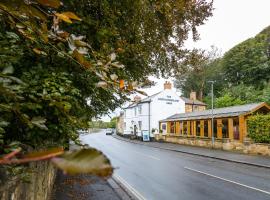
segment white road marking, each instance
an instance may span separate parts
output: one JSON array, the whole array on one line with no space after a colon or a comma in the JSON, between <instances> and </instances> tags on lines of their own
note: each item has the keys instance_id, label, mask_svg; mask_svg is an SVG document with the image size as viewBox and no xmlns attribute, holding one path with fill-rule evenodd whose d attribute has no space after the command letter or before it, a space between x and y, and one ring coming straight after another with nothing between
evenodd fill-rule
<instances>
[{"instance_id":1,"label":"white road marking","mask_svg":"<svg viewBox=\"0 0 270 200\"><path fill-rule=\"evenodd\" d=\"M270 192L268 191L263 190L253 187L237 182L227 179L220 177L210 174L197 170L187 167L184 167L185 169L196 172L202 174L212 177L225 181L231 183L242 186L243 187L244 187L260 192L270 195Z\"/></svg>"},{"instance_id":2,"label":"white road marking","mask_svg":"<svg viewBox=\"0 0 270 200\"><path fill-rule=\"evenodd\" d=\"M160 162L160 159L154 156L149 155L141 153L141 152L131 150L134 152L141 155L152 159L159 160Z\"/></svg>"},{"instance_id":3,"label":"white road marking","mask_svg":"<svg viewBox=\"0 0 270 200\"><path fill-rule=\"evenodd\" d=\"M114 173L113 178L117 179L117 181L118 181L125 186L127 190L128 189L138 200L146 200L146 198L145 198L134 188L129 184L121 177L119 175L115 175Z\"/></svg>"}]
</instances>

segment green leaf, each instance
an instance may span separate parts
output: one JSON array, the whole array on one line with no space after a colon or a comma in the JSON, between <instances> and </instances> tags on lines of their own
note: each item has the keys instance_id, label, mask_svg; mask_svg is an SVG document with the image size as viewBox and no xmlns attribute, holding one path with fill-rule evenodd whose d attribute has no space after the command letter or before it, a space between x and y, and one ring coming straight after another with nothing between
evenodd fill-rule
<instances>
[{"instance_id":1,"label":"green leaf","mask_svg":"<svg viewBox=\"0 0 270 200\"><path fill-rule=\"evenodd\" d=\"M2 74L12 74L14 72L14 68L11 66L7 66L9 67L4 68L2 72Z\"/></svg>"},{"instance_id":2,"label":"green leaf","mask_svg":"<svg viewBox=\"0 0 270 200\"><path fill-rule=\"evenodd\" d=\"M31 123L40 128L44 130L48 130L48 129L45 124L46 120L45 118L41 117L33 117L31 121Z\"/></svg>"},{"instance_id":3,"label":"green leaf","mask_svg":"<svg viewBox=\"0 0 270 200\"><path fill-rule=\"evenodd\" d=\"M95 175L103 177L108 177L112 175L113 171L113 169L108 158L101 152L93 148L89 148L91 149L82 149L77 151L65 153L61 157L53 158L52 161L55 165L66 173L71 174L76 174L83 173Z\"/></svg>"}]
</instances>

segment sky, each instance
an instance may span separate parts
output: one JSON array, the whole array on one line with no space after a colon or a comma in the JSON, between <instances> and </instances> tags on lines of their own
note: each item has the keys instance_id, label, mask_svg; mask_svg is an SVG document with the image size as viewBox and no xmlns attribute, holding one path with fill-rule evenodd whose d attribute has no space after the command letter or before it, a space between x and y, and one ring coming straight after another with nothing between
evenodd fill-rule
<instances>
[{"instance_id":1,"label":"sky","mask_svg":"<svg viewBox=\"0 0 270 200\"><path fill-rule=\"evenodd\" d=\"M224 53L234 46L251 37L253 37L261 31L266 27L270 25L270 0L214 0L214 7L213 16L206 21L204 25L198 27L198 31L200 35L200 40L194 43L192 40L188 40L185 45L189 49L195 48L208 49L212 46L216 47ZM163 90L163 84L165 81L165 79L158 79L154 77L150 77L150 79L155 81L156 85L144 91L149 95L151 95L160 91ZM120 110L118 110L110 116L114 116L118 114ZM107 121L110 119L107 115L102 118ZM169 81L173 81L170 78Z\"/></svg>"}]
</instances>

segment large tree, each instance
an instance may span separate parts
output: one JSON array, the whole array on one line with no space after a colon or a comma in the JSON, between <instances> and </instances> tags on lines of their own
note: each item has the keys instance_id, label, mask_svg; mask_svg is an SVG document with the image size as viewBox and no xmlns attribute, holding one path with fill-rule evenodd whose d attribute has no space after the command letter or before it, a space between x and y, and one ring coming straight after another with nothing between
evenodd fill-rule
<instances>
[{"instance_id":1,"label":"large tree","mask_svg":"<svg viewBox=\"0 0 270 200\"><path fill-rule=\"evenodd\" d=\"M253 38L251 38L237 45L231 49L227 52L225 54L222 60L223 69L225 74L225 81L227 84L227 86L233 86L241 84L241 83L253 86L260 89L264 86L264 84L270 81L270 27L267 27L261 32Z\"/></svg>"},{"instance_id":2,"label":"large tree","mask_svg":"<svg viewBox=\"0 0 270 200\"><path fill-rule=\"evenodd\" d=\"M73 0L60 2L59 0L2 0L0 4L0 142L0 154L12 151L17 146L36 148L59 145L65 145L69 139L76 140L78 135L76 130L85 127L90 119L113 110L125 101L129 92L136 91L136 87L148 84L147 79L148 75L167 75L177 70L177 63L185 59L188 51L183 48L183 44L191 31L195 40L198 36L195 28L203 23L212 13L212 1L200 0L146 0L125 0L121 1L103 0Z\"/></svg>"},{"instance_id":3,"label":"large tree","mask_svg":"<svg viewBox=\"0 0 270 200\"><path fill-rule=\"evenodd\" d=\"M217 49L213 48L211 51L199 50L194 50L190 52L187 60L179 65L179 71L175 75L175 86L181 90L184 96L189 96L190 91L195 91L198 95L198 99L203 100L208 94L212 86L207 81L215 81L215 93L217 93L222 85L222 79L223 73L221 68L219 55Z\"/></svg>"}]
</instances>

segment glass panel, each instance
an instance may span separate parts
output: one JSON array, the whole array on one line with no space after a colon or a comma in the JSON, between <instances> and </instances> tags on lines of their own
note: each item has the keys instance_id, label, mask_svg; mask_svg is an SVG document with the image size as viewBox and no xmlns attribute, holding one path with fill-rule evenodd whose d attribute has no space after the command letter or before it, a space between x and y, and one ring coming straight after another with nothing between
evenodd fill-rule
<instances>
[{"instance_id":1,"label":"glass panel","mask_svg":"<svg viewBox=\"0 0 270 200\"><path fill-rule=\"evenodd\" d=\"M222 138L229 138L228 129L228 119L223 119L222 122Z\"/></svg>"},{"instance_id":2,"label":"glass panel","mask_svg":"<svg viewBox=\"0 0 270 200\"><path fill-rule=\"evenodd\" d=\"M239 140L239 119L237 118L233 118L233 136L235 140Z\"/></svg>"},{"instance_id":3,"label":"glass panel","mask_svg":"<svg viewBox=\"0 0 270 200\"><path fill-rule=\"evenodd\" d=\"M196 136L200 136L200 121L196 121Z\"/></svg>"},{"instance_id":4,"label":"glass panel","mask_svg":"<svg viewBox=\"0 0 270 200\"><path fill-rule=\"evenodd\" d=\"M184 121L183 124L183 134L186 135L187 135L187 121Z\"/></svg>"},{"instance_id":5,"label":"glass panel","mask_svg":"<svg viewBox=\"0 0 270 200\"><path fill-rule=\"evenodd\" d=\"M206 120L204 120L204 137L208 137L208 121Z\"/></svg>"},{"instance_id":6,"label":"glass panel","mask_svg":"<svg viewBox=\"0 0 270 200\"><path fill-rule=\"evenodd\" d=\"M214 127L213 125L214 129L214 137L217 138L217 120L214 120Z\"/></svg>"}]
</instances>

